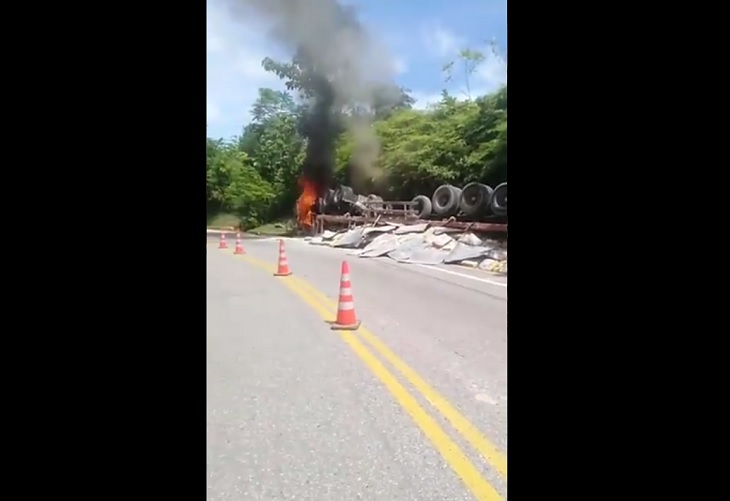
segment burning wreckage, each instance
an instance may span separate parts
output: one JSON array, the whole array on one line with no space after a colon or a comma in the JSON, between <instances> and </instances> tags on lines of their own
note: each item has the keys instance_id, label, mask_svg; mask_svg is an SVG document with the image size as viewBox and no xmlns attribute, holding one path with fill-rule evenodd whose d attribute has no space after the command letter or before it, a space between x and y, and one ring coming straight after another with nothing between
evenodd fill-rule
<instances>
[{"instance_id":1,"label":"burning wreckage","mask_svg":"<svg viewBox=\"0 0 730 501\"><path fill-rule=\"evenodd\" d=\"M422 264L468 264L489 271L507 274L506 236L507 232L507 182L493 188L485 184L472 182L461 188L447 184L438 187L430 198L422 194L409 201L387 201L377 195L360 196L348 185L338 185L333 189L333 169L334 137L329 110L331 99L329 92L322 92L309 117L307 152L299 181L300 192L295 211L299 229L310 234L310 244L357 249L354 253L363 258L386 256L399 262ZM327 89L327 83L322 81L320 89Z\"/></svg>"},{"instance_id":2,"label":"burning wreckage","mask_svg":"<svg viewBox=\"0 0 730 501\"><path fill-rule=\"evenodd\" d=\"M507 233L507 183L501 183L495 188L479 183L469 183L463 189L447 184L437 187L431 198L420 194L410 201L387 201L375 194L365 196L356 194L350 186L342 185L332 189L312 181L303 176L300 180L301 193L296 208L298 226L305 232L320 234L326 229L344 226L350 228L358 223L371 224L382 223L415 224L429 222L432 227L438 226L489 233Z\"/></svg>"},{"instance_id":3,"label":"burning wreckage","mask_svg":"<svg viewBox=\"0 0 730 501\"><path fill-rule=\"evenodd\" d=\"M507 182L502 183L493 188L485 184L473 182L461 188L448 184L440 185L430 198L422 193L409 201L387 201L375 194L364 196L356 193L352 187L343 184L331 189L333 173L334 134L328 107L330 99L318 102L310 116L307 151L299 181L300 194L295 209L298 227L305 233L321 234L325 229L344 226L349 228L359 223L369 224L386 223L422 223L429 220L431 226L440 226L482 232L507 234ZM328 86L325 81L321 87Z\"/></svg>"},{"instance_id":4,"label":"burning wreckage","mask_svg":"<svg viewBox=\"0 0 730 501\"><path fill-rule=\"evenodd\" d=\"M300 228L310 233L309 244L353 249L352 254L364 258L387 257L401 263L433 265L438 264L463 264L499 274L507 274L506 182L492 190L489 186L477 183L468 184L463 190L450 185L443 185L436 190L432 198L420 194L411 201L385 201L377 195L356 195L351 187L341 185L335 189L325 188L319 191L317 183L303 177L300 181L302 193L297 203L297 218Z\"/></svg>"},{"instance_id":5,"label":"burning wreckage","mask_svg":"<svg viewBox=\"0 0 730 501\"><path fill-rule=\"evenodd\" d=\"M417 237L407 237L413 228L421 228L421 242L439 250L438 257L433 254L425 261L451 261L460 256L466 245L476 257L486 258L495 248L485 245L474 233L507 236L507 183L494 187L472 182L462 188L446 184L437 188L430 197L422 193L409 201L387 201L377 195L359 196L351 187L334 183L335 141L343 131L355 127L361 134L371 130L357 121L363 118L352 113L354 102L373 108L377 89L401 90L381 77L389 72L384 57L371 57L383 50L364 29L355 16L356 11L333 0L267 0L245 0L245 4L252 6L275 22L272 33L285 45L297 47L292 63L280 72L288 79L287 88L299 90L307 105L300 124L300 131L306 140L306 151L299 182L301 192L296 204L296 216L299 229L326 241L329 229L344 228L350 231L329 239L336 246L365 246L364 257L379 252L370 247L390 236L397 240L396 248L388 250L387 255L400 261L406 258L397 251L404 245L420 249ZM448 235L459 230L466 232L456 240ZM361 137L364 143L377 139ZM395 101L402 94L393 91ZM377 234L383 235L370 241Z\"/></svg>"}]
</instances>

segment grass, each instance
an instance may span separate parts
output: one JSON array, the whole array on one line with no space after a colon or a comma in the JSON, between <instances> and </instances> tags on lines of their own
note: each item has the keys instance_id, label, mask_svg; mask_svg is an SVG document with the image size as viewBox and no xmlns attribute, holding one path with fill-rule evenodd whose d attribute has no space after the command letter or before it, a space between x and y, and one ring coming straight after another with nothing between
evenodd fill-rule
<instances>
[{"instance_id":1,"label":"grass","mask_svg":"<svg viewBox=\"0 0 730 501\"><path fill-rule=\"evenodd\" d=\"M237 228L240 222L238 216L231 214L223 213L219 213L208 217L207 222L207 227L216 229L217 228L228 228L232 227Z\"/></svg>"},{"instance_id":2,"label":"grass","mask_svg":"<svg viewBox=\"0 0 730 501\"><path fill-rule=\"evenodd\" d=\"M296 233L296 225L293 219L290 218L268 223L246 231L246 233L250 234L266 236L294 236ZM213 229L219 229L238 228L240 223L238 216L232 214L220 213L208 217L207 223L207 227Z\"/></svg>"},{"instance_id":3,"label":"grass","mask_svg":"<svg viewBox=\"0 0 730 501\"><path fill-rule=\"evenodd\" d=\"M257 235L272 236L294 236L296 232L296 226L291 218L277 222L269 223L247 231L246 233Z\"/></svg>"}]
</instances>

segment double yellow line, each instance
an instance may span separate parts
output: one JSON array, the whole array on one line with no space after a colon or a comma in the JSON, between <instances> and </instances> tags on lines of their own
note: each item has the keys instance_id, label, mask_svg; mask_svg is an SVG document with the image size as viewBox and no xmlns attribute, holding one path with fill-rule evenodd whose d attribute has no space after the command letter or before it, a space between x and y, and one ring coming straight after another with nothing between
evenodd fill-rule
<instances>
[{"instance_id":1,"label":"double yellow line","mask_svg":"<svg viewBox=\"0 0 730 501\"><path fill-rule=\"evenodd\" d=\"M360 339L361 338L409 382L436 410L440 412L459 434L478 451L481 456L506 480L507 476L507 457L444 398L372 333L362 325L356 332L343 331L338 333L344 341L391 393L396 400L413 420L471 492L478 501L495 501L503 499L493 486L489 484L476 467L459 446L445 433L441 427ZM337 306L336 302L329 298L301 278L292 275L281 279L281 283L298 296L325 320L333 320ZM258 268L273 274L277 267L246 255L238 256Z\"/></svg>"}]
</instances>

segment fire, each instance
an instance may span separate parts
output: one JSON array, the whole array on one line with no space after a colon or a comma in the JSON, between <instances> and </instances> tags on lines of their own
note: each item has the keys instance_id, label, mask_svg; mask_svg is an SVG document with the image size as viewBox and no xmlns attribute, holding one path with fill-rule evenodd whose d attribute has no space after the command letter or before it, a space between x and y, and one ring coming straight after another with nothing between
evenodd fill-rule
<instances>
[{"instance_id":1,"label":"fire","mask_svg":"<svg viewBox=\"0 0 730 501\"><path fill-rule=\"evenodd\" d=\"M297 208L296 206L298 224L306 228L311 228L314 224L314 213L313 209L318 196L318 191L316 183L303 177L299 181L299 186L303 189L297 201Z\"/></svg>"}]
</instances>

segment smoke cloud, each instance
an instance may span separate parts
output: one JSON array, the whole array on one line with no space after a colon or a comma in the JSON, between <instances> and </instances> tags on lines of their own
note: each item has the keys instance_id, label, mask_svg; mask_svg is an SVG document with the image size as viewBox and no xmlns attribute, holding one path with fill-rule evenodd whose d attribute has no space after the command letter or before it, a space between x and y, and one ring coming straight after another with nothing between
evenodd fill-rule
<instances>
[{"instance_id":1,"label":"smoke cloud","mask_svg":"<svg viewBox=\"0 0 730 501\"><path fill-rule=\"evenodd\" d=\"M310 84L315 89L310 101L310 111L304 131L308 139L306 160L303 166L303 175L321 185L330 183L334 162L334 148L340 124L333 120L333 112L338 111L337 116L355 115L354 111L374 108L377 92L380 106L385 97L382 92L384 85L392 82L395 67L384 46L369 35L358 21L353 8L341 5L337 0L222 0L230 6L231 15L242 23L251 22L251 17L263 17L273 24L271 35L277 42L291 49L306 68ZM361 174L351 172L351 177L374 176L373 166L379 147L375 134L368 124L357 118L346 119L344 125L349 129L356 141L356 153L350 164ZM399 97L393 94L393 103Z\"/></svg>"}]
</instances>

